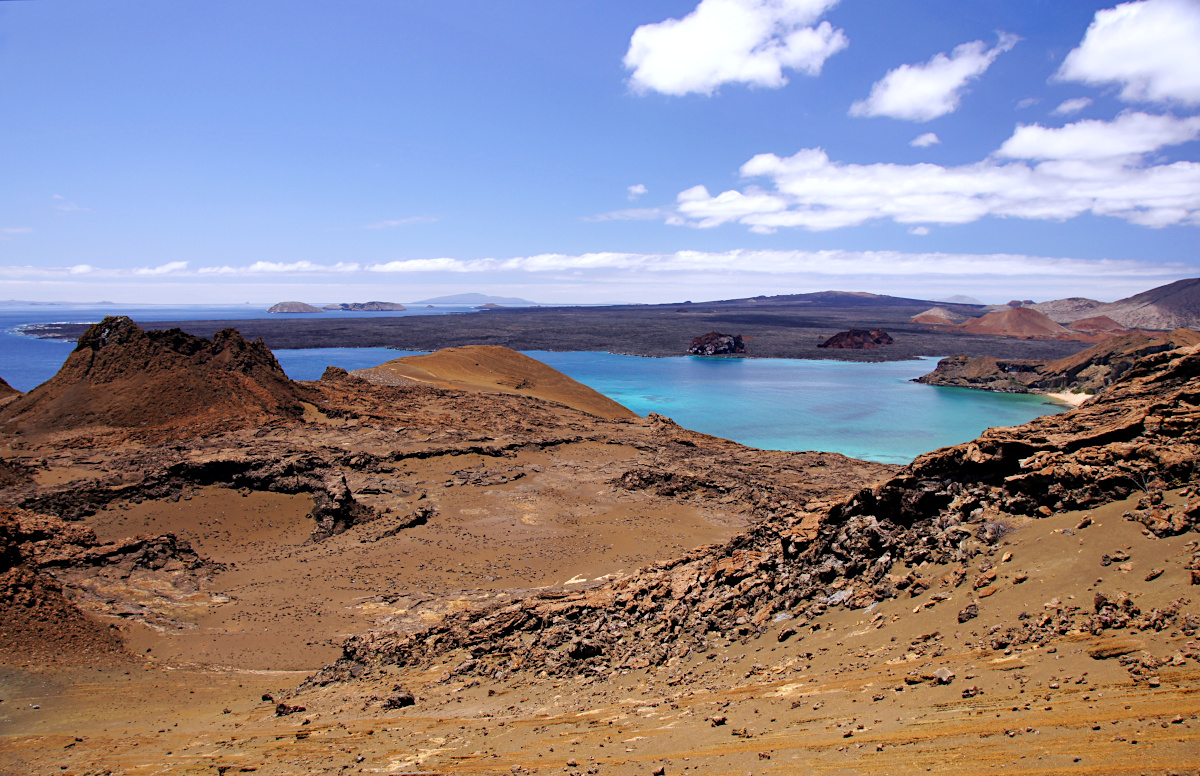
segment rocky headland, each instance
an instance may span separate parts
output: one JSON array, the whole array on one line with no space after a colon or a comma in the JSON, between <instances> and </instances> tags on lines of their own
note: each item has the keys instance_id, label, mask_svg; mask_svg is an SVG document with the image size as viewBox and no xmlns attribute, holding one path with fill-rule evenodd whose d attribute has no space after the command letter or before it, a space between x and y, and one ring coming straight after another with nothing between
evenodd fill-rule
<instances>
[{"instance_id":1,"label":"rocky headland","mask_svg":"<svg viewBox=\"0 0 1200 776\"><path fill-rule=\"evenodd\" d=\"M933 372L918 378L918 382L932 385L973 388L1008 393L1044 393L1067 392L1091 395L1103 390L1129 371L1140 358L1178 348L1200 344L1200 333L1190 329L1180 329L1162 336L1136 332L1106 339L1075 355L1053 360L1009 360L985 357L977 358L958 356L942 359Z\"/></svg>"}]
</instances>

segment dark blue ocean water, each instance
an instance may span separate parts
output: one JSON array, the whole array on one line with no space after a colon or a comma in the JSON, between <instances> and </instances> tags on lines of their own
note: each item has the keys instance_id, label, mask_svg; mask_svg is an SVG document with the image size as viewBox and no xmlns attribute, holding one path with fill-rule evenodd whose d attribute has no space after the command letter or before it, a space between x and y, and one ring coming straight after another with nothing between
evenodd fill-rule
<instances>
[{"instance_id":1,"label":"dark blue ocean water","mask_svg":"<svg viewBox=\"0 0 1200 776\"><path fill-rule=\"evenodd\" d=\"M878 363L778 359L646 358L601 353L532 351L527 353L643 415L653 412L666 415L684 427L766 449L831 451L862 459L905 464L921 453L972 439L988 427L1018 425L1042 415L1064 411L1068 407L1037 397L927 386L910 381L934 368L937 359ZM95 319L65 315L60 307L47 315L21 317L15 310L0 310L0 375L19 390L28 390L54 375L74 345L22 336L14 330L21 323ZM368 368L413 352L376 348L330 348L274 351L282 367L293 379L316 380L329 365L350 369ZM195 309L163 308L153 318L136 310L134 317L144 320L199 319ZM235 308L207 308L206 319L234 318Z\"/></svg>"}]
</instances>

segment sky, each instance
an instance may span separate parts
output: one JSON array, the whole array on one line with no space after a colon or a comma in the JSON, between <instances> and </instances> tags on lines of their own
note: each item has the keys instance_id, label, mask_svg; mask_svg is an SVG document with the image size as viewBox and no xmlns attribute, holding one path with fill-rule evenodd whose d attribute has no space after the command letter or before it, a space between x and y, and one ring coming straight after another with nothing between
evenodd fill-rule
<instances>
[{"instance_id":1,"label":"sky","mask_svg":"<svg viewBox=\"0 0 1200 776\"><path fill-rule=\"evenodd\" d=\"M839 289L934 299L961 293L989 302L1084 296L1110 301L1200 272L1200 0L1141 0L1125 3L1048 0L375 0L203 0L0 0L0 299L182 303L402 301L474 290L545 303L672 302Z\"/></svg>"}]
</instances>

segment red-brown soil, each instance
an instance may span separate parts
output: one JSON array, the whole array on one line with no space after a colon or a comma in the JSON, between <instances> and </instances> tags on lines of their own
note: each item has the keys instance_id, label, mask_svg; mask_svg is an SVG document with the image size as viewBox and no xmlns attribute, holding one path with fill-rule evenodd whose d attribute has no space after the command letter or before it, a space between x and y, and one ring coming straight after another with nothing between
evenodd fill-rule
<instances>
[{"instance_id":1,"label":"red-brown soil","mask_svg":"<svg viewBox=\"0 0 1200 776\"><path fill-rule=\"evenodd\" d=\"M610 419L635 417L634 413L607 397L536 360L508 348L496 346L466 346L443 349L431 354L407 357L390 361L375 368L355 371L356 376L380 384L400 384L404 381L413 381L438 387L463 390L508 393L533 397L562 404L602 418Z\"/></svg>"}]
</instances>

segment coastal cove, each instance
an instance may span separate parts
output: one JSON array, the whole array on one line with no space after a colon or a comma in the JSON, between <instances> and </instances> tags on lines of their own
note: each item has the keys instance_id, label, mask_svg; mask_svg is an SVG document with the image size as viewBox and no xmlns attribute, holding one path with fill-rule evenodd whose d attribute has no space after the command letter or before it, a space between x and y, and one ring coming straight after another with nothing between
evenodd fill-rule
<instances>
[{"instance_id":1,"label":"coastal cove","mask_svg":"<svg viewBox=\"0 0 1200 776\"><path fill-rule=\"evenodd\" d=\"M872 363L803 359L736 359L685 357L652 358L585 351L562 352L533 350L524 352L644 416L652 412L665 415L686 428L763 449L826 451L883 463L904 464L923 453L972 439L988 427L1018 425L1040 416L1065 411L1069 407L1037 395L1018 395L922 385L911 381L935 368L937 358ZM53 376L73 348L73 343L22 336L15 327L24 322L69 319L63 310L42 310L35 316L8 311L0 338L0 377L25 392ZM417 352L385 348L335 348L275 349L274 354L291 379L317 380L328 365L360 370ZM163 310L161 316L178 315L178 310Z\"/></svg>"},{"instance_id":2,"label":"coastal cove","mask_svg":"<svg viewBox=\"0 0 1200 776\"><path fill-rule=\"evenodd\" d=\"M1038 395L1018 395L922 385L911 381L935 368L937 358L877 363L788 359L737 359L686 357L650 358L593 352L525 351L526 355L545 363L644 416L652 412L665 415L686 428L763 449L786 450L819 450L882 463L906 464L921 453L972 439L987 427L1019 425L1040 416L1064 411L1070 407ZM295 380L315 380L331 365L351 370L374 367L386 361L417 353L383 348L316 348L274 350L283 369Z\"/></svg>"}]
</instances>

